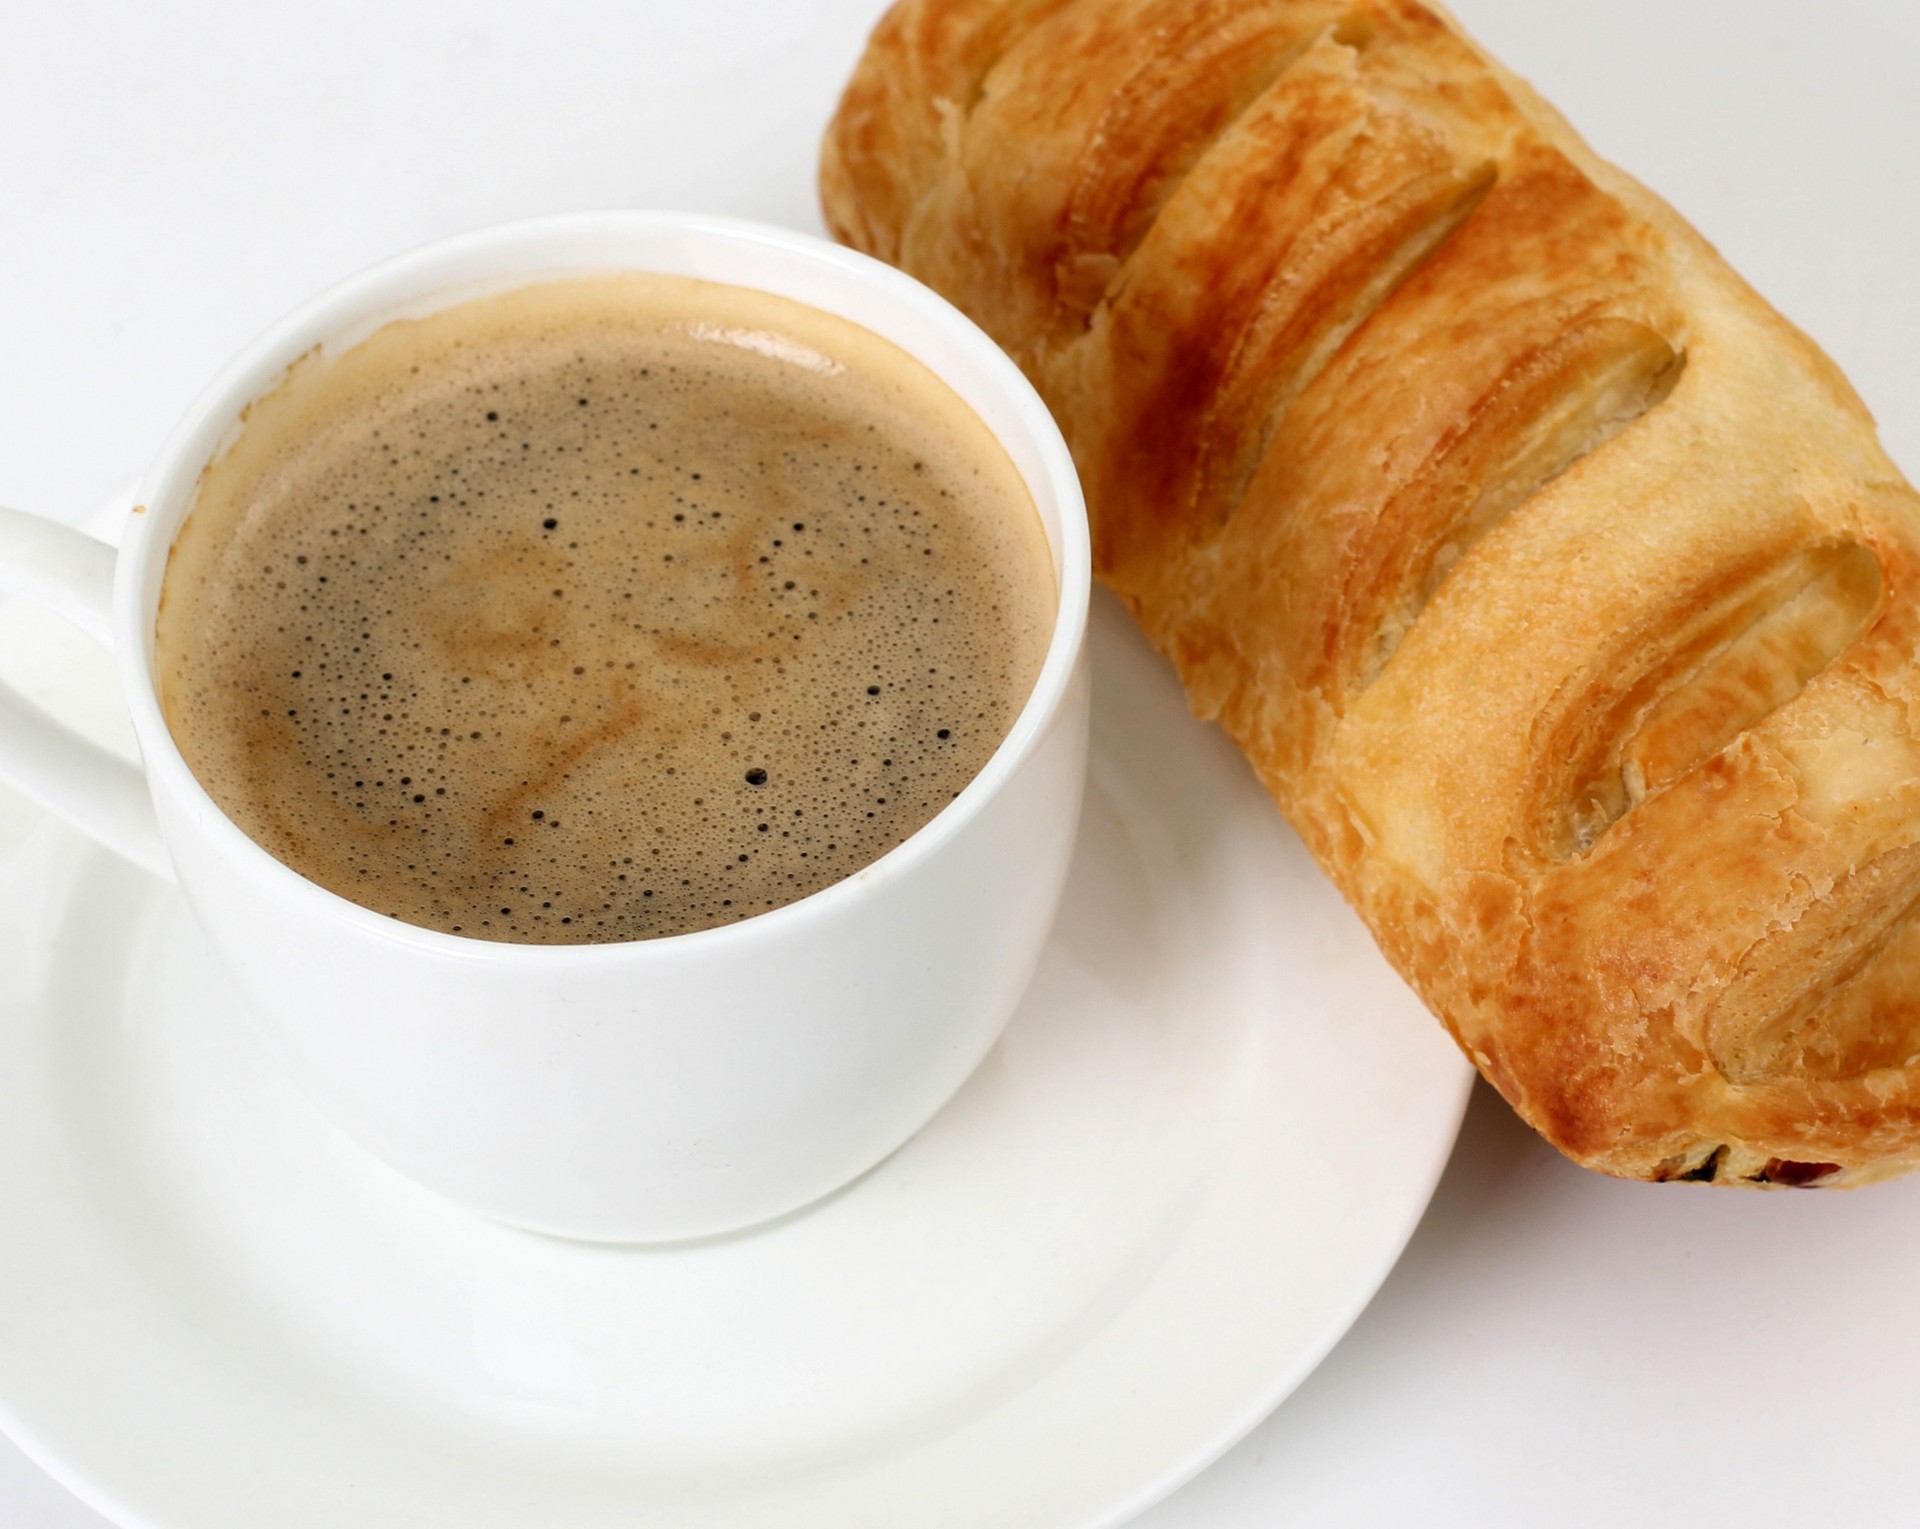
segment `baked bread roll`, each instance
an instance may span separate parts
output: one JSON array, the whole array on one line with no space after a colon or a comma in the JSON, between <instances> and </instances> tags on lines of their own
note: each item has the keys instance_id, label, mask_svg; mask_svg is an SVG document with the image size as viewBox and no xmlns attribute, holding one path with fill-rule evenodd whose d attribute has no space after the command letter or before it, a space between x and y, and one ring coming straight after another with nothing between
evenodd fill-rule
<instances>
[{"instance_id":1,"label":"baked bread roll","mask_svg":"<svg viewBox=\"0 0 1920 1529\"><path fill-rule=\"evenodd\" d=\"M1596 157L1555 113L1433 7L1410 0L903 0L879 25L827 135L822 189L833 231L942 290L1012 352L1058 415L1088 486L1099 571L1179 669L1196 713L1226 726L1391 960L1495 1087L1562 1152L1617 1177L1768 1185L1858 1185L1920 1162L1920 674L1920 503L1878 445L1870 416L1836 368L1649 191Z\"/></svg>"}]
</instances>

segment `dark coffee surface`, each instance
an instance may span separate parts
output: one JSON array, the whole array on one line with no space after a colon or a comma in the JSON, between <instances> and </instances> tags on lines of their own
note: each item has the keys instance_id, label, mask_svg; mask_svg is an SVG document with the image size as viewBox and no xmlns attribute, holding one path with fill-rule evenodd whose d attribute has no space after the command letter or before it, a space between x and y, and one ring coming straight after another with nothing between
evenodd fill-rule
<instances>
[{"instance_id":1,"label":"dark coffee surface","mask_svg":"<svg viewBox=\"0 0 1920 1529\"><path fill-rule=\"evenodd\" d=\"M158 626L160 689L170 728L196 775L248 835L308 877L365 906L425 926L504 941L597 943L685 932L750 916L822 889L897 846L955 796L997 748L1032 689L1051 633L1056 588L1042 528L1015 470L977 417L920 364L858 327L778 298L674 278L613 276L547 283L388 326L349 350L308 358L250 411L233 447L207 473L169 564Z\"/></svg>"}]
</instances>

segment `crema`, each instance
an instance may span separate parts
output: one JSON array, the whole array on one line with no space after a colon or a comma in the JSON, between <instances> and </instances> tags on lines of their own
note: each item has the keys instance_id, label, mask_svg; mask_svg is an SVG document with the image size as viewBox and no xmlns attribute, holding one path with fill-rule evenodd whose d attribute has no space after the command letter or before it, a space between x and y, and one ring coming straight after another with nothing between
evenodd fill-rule
<instances>
[{"instance_id":1,"label":"crema","mask_svg":"<svg viewBox=\"0 0 1920 1529\"><path fill-rule=\"evenodd\" d=\"M980 419L923 365L862 328L784 298L692 280L626 274L560 280L470 300L305 359L249 410L230 447L208 470L171 554L156 636L165 717L190 766L216 802L256 842L308 878L377 912L446 932L518 942L608 942L684 933L752 916L809 895L882 857L961 792L1005 738L1037 679L1054 624L1056 579L1043 530L1018 473Z\"/></svg>"}]
</instances>

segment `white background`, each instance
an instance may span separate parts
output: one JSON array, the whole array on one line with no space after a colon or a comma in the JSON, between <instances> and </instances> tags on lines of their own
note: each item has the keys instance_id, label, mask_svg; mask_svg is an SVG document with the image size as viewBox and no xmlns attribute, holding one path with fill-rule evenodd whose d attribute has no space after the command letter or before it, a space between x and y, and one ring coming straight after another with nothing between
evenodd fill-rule
<instances>
[{"instance_id":1,"label":"white background","mask_svg":"<svg viewBox=\"0 0 1920 1529\"><path fill-rule=\"evenodd\" d=\"M872 0L553 0L538 7L482 0L290 5L174 0L166 6L0 0L0 501L79 521L134 475L217 365L280 312L324 284L395 250L485 222L594 206L684 206L817 227L811 172L818 133L878 7ZM1920 1181L1846 1196L1615 1185L1561 1163L1482 1089L1428 1219L1374 1305L1316 1375L1229 1457L1138 1522L1142 1527L1901 1523L1917 1519L1920 1332L1909 1318L1920 1264ZM1920 471L1920 97L1920 6L1872 0L1457 0L1468 27L1543 88L1596 144L1681 206L1754 283L1836 355L1880 418L1895 458ZM0 1527L97 1529L102 1523L0 1441Z\"/></svg>"}]
</instances>

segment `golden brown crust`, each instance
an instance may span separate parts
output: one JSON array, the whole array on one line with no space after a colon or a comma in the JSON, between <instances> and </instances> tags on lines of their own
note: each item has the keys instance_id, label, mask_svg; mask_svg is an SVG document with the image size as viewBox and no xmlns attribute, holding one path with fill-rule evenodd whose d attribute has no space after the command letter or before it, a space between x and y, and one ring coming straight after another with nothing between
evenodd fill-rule
<instances>
[{"instance_id":1,"label":"golden brown crust","mask_svg":"<svg viewBox=\"0 0 1920 1529\"><path fill-rule=\"evenodd\" d=\"M1180 669L1196 711L1225 725L1392 960L1487 1076L1527 1119L1576 1160L1624 1177L1766 1184L1862 1183L1920 1165L1920 503L1879 448L1866 412L1831 362L1749 290L1681 218L1583 144L1552 109L1420 0L902 0L878 28L828 136L822 190L834 231L928 280L984 324L1033 377L1060 419L1090 489L1098 568Z\"/></svg>"}]
</instances>

